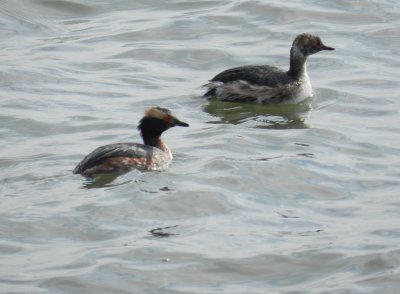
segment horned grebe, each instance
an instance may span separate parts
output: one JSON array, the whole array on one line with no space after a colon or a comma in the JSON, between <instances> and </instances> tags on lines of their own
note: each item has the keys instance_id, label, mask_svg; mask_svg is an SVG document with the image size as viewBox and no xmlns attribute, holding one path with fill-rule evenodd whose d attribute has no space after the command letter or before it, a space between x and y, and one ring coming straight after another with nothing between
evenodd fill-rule
<instances>
[{"instance_id":1,"label":"horned grebe","mask_svg":"<svg viewBox=\"0 0 400 294\"><path fill-rule=\"evenodd\" d=\"M263 104L291 104L300 102L307 98L313 94L310 80L307 73L306 62L308 56L323 50L334 50L334 48L326 46L322 43L319 37L308 33L304 33L297 36L292 45L290 53L290 67L288 72L272 66L264 65L242 66L229 69L222 72L217 75L207 84L208 90L204 97L216 97L218 100L240 102L249 102Z\"/></svg>"},{"instance_id":2,"label":"horned grebe","mask_svg":"<svg viewBox=\"0 0 400 294\"><path fill-rule=\"evenodd\" d=\"M187 123L181 121L174 117L168 109L157 107L152 107L145 111L144 116L140 121L138 128L141 132L144 144L132 143L123 143L111 144L99 147L88 155L77 165L73 171L74 174L81 174L85 176L91 176L95 174L115 172L125 172L132 169L147 170L163 170L168 167L173 158L171 152L167 146L161 139L161 134L170 128L176 126L189 127Z\"/></svg>"}]
</instances>

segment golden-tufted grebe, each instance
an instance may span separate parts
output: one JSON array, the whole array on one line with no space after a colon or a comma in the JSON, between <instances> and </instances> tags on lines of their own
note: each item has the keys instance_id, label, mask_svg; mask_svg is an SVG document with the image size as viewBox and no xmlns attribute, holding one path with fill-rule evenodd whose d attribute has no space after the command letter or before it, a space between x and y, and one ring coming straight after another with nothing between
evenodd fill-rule
<instances>
[{"instance_id":1,"label":"golden-tufted grebe","mask_svg":"<svg viewBox=\"0 0 400 294\"><path fill-rule=\"evenodd\" d=\"M163 170L168 167L172 160L172 154L168 147L161 139L161 134L170 128L176 126L189 127L187 123L181 121L171 114L168 109L157 107L153 107L146 110L142 119L140 120L138 128L141 132L144 144L134 143L121 143L111 144L99 147L89 154L77 165L73 171L74 174L81 174L85 176L91 176L95 174L115 172L125 172L132 169L147 170Z\"/></svg>"},{"instance_id":2,"label":"golden-tufted grebe","mask_svg":"<svg viewBox=\"0 0 400 294\"><path fill-rule=\"evenodd\" d=\"M324 45L318 36L308 33L304 33L297 36L292 45L290 53L290 67L288 71L285 71L273 66L265 65L242 66L229 69L222 72L215 76L206 86L208 90L204 97L214 97L219 100L238 102L249 102L263 104L292 104L301 102L313 94L310 80L307 73L306 61L308 56L323 50L334 50L334 48Z\"/></svg>"}]
</instances>

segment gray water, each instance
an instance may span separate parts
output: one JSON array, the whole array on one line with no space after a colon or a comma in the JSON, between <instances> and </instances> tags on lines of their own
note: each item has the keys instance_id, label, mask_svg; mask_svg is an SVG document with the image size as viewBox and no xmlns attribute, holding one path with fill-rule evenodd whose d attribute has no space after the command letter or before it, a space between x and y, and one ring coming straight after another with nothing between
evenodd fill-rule
<instances>
[{"instance_id":1,"label":"gray water","mask_svg":"<svg viewBox=\"0 0 400 294\"><path fill-rule=\"evenodd\" d=\"M392 0L342 1L172 1L6 0L0 2L0 137L0 293L398 293L400 286L400 248L399 149L400 3ZM272 64L287 69L289 49L295 34L312 31L336 51L318 53L309 59L308 68L316 97L298 106L261 106L209 101L202 98L202 85L219 72L230 67L247 64ZM165 133L164 138L174 153L174 162L167 171L159 173L133 171L116 178L105 178L89 181L70 172L83 157L98 146L119 142L141 142L136 126L145 109L153 105L167 107L182 120L190 123L190 128L174 128Z\"/></svg>"}]
</instances>

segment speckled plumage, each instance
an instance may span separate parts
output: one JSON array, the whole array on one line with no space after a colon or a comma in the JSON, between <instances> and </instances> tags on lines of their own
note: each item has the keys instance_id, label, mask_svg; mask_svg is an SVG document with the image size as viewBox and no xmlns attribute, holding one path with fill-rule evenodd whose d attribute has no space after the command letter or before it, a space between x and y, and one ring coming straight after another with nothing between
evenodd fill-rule
<instances>
[{"instance_id":1,"label":"speckled plumage","mask_svg":"<svg viewBox=\"0 0 400 294\"><path fill-rule=\"evenodd\" d=\"M308 56L316 53L322 50L334 50L334 48L326 46L321 42L320 38L311 34L305 33L297 36L294 41L290 53L290 67L288 71L285 71L276 67L267 65L255 65L235 67L224 71L215 76L206 86L208 90L205 97L215 97L219 100L227 101L248 102L263 104L297 103L312 95L311 83L307 74L306 61Z\"/></svg>"},{"instance_id":2,"label":"speckled plumage","mask_svg":"<svg viewBox=\"0 0 400 294\"><path fill-rule=\"evenodd\" d=\"M172 160L172 156L170 150L162 150L156 147L135 143L117 143L103 146L97 148L85 157L74 169L73 173L87 175L101 173L129 170L133 167L140 170L162 170L168 167L168 166ZM114 162L110 159L114 159L118 157L118 161Z\"/></svg>"}]
</instances>

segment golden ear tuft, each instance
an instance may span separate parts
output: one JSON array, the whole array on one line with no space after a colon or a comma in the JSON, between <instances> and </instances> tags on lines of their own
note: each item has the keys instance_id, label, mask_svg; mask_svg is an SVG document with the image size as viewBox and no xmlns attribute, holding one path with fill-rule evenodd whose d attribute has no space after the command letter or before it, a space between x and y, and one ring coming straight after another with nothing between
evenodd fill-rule
<instances>
[{"instance_id":1,"label":"golden ear tuft","mask_svg":"<svg viewBox=\"0 0 400 294\"><path fill-rule=\"evenodd\" d=\"M155 118L163 120L169 120L170 116L169 110L163 108L157 107L150 107L145 111L144 116L147 117Z\"/></svg>"}]
</instances>

